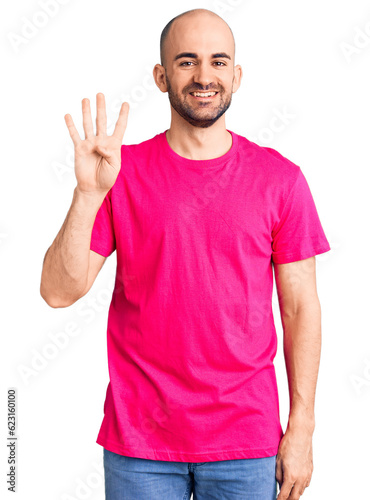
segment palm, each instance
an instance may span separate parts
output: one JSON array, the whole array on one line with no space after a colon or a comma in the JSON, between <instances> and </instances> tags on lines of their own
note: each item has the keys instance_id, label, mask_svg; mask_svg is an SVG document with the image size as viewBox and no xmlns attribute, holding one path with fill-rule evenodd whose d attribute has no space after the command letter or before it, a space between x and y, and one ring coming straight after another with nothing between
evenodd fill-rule
<instances>
[{"instance_id":1,"label":"palm","mask_svg":"<svg viewBox=\"0 0 370 500\"><path fill-rule=\"evenodd\" d=\"M78 184L81 190L85 191L98 190L110 190L115 181L120 169L120 153L121 145L120 141L112 139L112 137L107 137L100 139L97 137L83 141L75 148L75 172ZM102 148L110 152L109 160L98 152Z\"/></svg>"},{"instance_id":2,"label":"palm","mask_svg":"<svg viewBox=\"0 0 370 500\"><path fill-rule=\"evenodd\" d=\"M94 134L91 116L89 100L85 99L82 101L83 123L85 134L85 140L81 140L70 115L65 115L65 120L75 147L75 173L79 190L86 192L107 192L113 186L115 182L121 167L121 148L123 136L126 128L129 107L127 103L122 104L119 116L113 134L107 137L106 130L106 115L104 98L104 94L97 94L97 104L96 135Z\"/></svg>"}]
</instances>

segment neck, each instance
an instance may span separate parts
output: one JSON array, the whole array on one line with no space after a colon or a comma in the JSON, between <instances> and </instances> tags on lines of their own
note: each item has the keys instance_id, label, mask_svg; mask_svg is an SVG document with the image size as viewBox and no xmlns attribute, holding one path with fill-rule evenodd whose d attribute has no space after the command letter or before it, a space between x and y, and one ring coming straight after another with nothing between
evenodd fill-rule
<instances>
[{"instance_id":1,"label":"neck","mask_svg":"<svg viewBox=\"0 0 370 500\"><path fill-rule=\"evenodd\" d=\"M216 158L226 154L232 145L232 136L226 129L224 115L211 126L207 128L201 128L191 125L183 119L177 120L172 117L171 121L171 125L166 134L166 136L169 146L178 154L183 157L194 160L204 160Z\"/></svg>"}]
</instances>

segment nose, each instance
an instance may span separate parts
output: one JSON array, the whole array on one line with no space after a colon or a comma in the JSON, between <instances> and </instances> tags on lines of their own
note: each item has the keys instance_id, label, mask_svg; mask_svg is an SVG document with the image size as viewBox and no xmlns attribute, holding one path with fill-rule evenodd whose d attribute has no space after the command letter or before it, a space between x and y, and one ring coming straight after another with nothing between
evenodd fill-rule
<instances>
[{"instance_id":1,"label":"nose","mask_svg":"<svg viewBox=\"0 0 370 500\"><path fill-rule=\"evenodd\" d=\"M194 82L201 84L204 87L208 86L214 79L214 77L212 73L212 69L206 64L202 63L199 63L195 72L194 73L193 78L194 76ZM206 90L208 89L203 89Z\"/></svg>"}]
</instances>

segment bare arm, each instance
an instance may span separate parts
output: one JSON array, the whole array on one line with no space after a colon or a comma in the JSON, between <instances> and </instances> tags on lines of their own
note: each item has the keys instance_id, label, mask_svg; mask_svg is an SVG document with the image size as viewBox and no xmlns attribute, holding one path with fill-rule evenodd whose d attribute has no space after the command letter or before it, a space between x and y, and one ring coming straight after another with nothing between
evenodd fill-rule
<instances>
[{"instance_id":1,"label":"bare arm","mask_svg":"<svg viewBox=\"0 0 370 500\"><path fill-rule=\"evenodd\" d=\"M76 186L73 195L73 200L64 222L56 238L47 251L44 260L41 279L40 292L45 301L52 307L67 307L86 294L91 287L106 258L90 250L91 233L96 214L103 200L101 196L90 196L80 192Z\"/></svg>"},{"instance_id":2,"label":"bare arm","mask_svg":"<svg viewBox=\"0 0 370 500\"><path fill-rule=\"evenodd\" d=\"M294 499L299 497L310 483L313 471L313 459L312 440L315 423L314 408L316 387L319 367L321 347L321 309L316 288L316 265L315 256L307 259L290 263L274 265L277 289L284 333L284 354L289 387L290 403L290 410L288 424L286 431L280 442L276 462L276 478L280 485L278 500L293 498L290 494L293 488Z\"/></svg>"},{"instance_id":3,"label":"bare arm","mask_svg":"<svg viewBox=\"0 0 370 500\"><path fill-rule=\"evenodd\" d=\"M97 94L97 105L96 134L94 136L89 100L85 98L82 102L83 122L85 134L85 140L81 140L70 115L65 115L65 120L74 144L75 152L75 172L77 180L77 185L74 191L72 203L62 227L44 257L40 287L40 294L51 307L65 307L71 305L88 291L105 261L105 257L90 250L91 234L96 215L107 194L115 182L121 167L121 144L126 127L129 107L127 103L123 103L112 137L106 135L106 117L105 102L103 94Z\"/></svg>"},{"instance_id":4,"label":"bare arm","mask_svg":"<svg viewBox=\"0 0 370 500\"><path fill-rule=\"evenodd\" d=\"M290 401L290 420L300 420L305 422L309 428L314 428L314 410L315 394L318 375L321 347L321 309L316 289L315 256L311 258L286 264L275 264L275 270L276 282L284 334L284 353L289 387Z\"/></svg>"}]
</instances>

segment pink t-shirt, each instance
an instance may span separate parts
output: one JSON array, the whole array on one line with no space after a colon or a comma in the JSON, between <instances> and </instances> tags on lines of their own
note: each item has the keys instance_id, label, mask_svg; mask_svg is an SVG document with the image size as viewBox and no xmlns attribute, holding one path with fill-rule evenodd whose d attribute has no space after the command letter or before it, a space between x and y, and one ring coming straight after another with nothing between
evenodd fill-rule
<instances>
[{"instance_id":1,"label":"pink t-shirt","mask_svg":"<svg viewBox=\"0 0 370 500\"><path fill-rule=\"evenodd\" d=\"M277 346L277 339L272 310L273 263L286 263L304 259L330 250L307 182L300 168L273 149L260 146L229 130L233 140L231 149L221 157L207 160L191 160L180 156L168 145L165 131L139 144L122 145L122 167L115 183L98 211L92 232L91 249L105 257L117 250L117 275L108 318L107 346L110 381L107 388L103 420L96 442L111 451L125 456L168 461L199 462L272 456L276 454L283 431L280 423L278 394L274 364Z\"/></svg>"}]
</instances>

